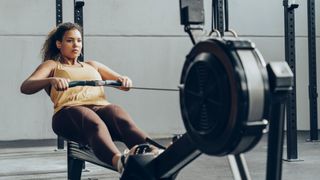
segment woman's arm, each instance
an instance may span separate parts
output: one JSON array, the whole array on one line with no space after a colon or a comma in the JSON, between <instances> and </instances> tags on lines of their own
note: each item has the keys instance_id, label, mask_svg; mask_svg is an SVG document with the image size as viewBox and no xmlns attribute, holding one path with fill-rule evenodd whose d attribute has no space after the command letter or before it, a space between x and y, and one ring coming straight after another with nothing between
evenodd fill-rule
<instances>
[{"instance_id":1,"label":"woman's arm","mask_svg":"<svg viewBox=\"0 0 320 180\"><path fill-rule=\"evenodd\" d=\"M20 91L25 94L33 94L45 88L50 86L50 85L58 90L66 90L68 87L68 80L63 78L60 78L50 77L57 63L51 60L48 60L39 65L35 71L21 84Z\"/></svg>"},{"instance_id":2,"label":"woman's arm","mask_svg":"<svg viewBox=\"0 0 320 180\"><path fill-rule=\"evenodd\" d=\"M89 64L95 68L100 74L103 80L114 80L119 81L122 83L122 87L118 88L122 90L128 91L132 85L132 83L131 79L126 76L121 75L111 69L105 65L101 63L94 61L88 61L85 63Z\"/></svg>"}]
</instances>

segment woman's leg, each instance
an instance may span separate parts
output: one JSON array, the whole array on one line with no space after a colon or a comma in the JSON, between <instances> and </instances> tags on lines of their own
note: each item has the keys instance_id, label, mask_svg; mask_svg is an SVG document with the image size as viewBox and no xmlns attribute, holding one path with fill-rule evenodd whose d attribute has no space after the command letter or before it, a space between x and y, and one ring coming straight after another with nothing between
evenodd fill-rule
<instances>
[{"instance_id":1,"label":"woman's leg","mask_svg":"<svg viewBox=\"0 0 320 180\"><path fill-rule=\"evenodd\" d=\"M67 139L75 141L81 143L89 144L92 149L97 157L101 160L111 165L115 166L115 163L113 159L114 155L120 156L120 152L115 145L112 139L108 129L105 123L101 119L94 111L87 107L83 106L75 106L73 107L67 107L61 110L53 116L52 126L55 133L64 137Z\"/></svg>"},{"instance_id":2,"label":"woman's leg","mask_svg":"<svg viewBox=\"0 0 320 180\"><path fill-rule=\"evenodd\" d=\"M134 145L141 144L146 142L145 140L147 136L143 131L138 128L132 119L127 112L126 112L119 106L112 104L111 105L103 106L97 106L93 108L105 123L110 131L111 134L114 139L119 140L123 142L127 145L127 147L131 149Z\"/></svg>"}]
</instances>

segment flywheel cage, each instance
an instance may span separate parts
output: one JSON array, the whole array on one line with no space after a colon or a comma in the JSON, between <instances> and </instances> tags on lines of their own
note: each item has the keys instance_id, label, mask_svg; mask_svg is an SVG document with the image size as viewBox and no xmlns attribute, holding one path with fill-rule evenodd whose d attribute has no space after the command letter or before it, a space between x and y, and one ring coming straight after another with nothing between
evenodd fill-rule
<instances>
[{"instance_id":1,"label":"flywheel cage","mask_svg":"<svg viewBox=\"0 0 320 180\"><path fill-rule=\"evenodd\" d=\"M218 130L214 134L220 134L219 130L221 131L225 127L229 117L230 101L230 88L228 78L225 74L225 70L222 64L215 57L210 54L205 53L199 57L195 57L196 61L194 61L188 70L188 75L185 80L184 92L185 92L184 96L188 119L190 120L190 124L194 130L204 135L214 130Z\"/></svg>"},{"instance_id":2,"label":"flywheel cage","mask_svg":"<svg viewBox=\"0 0 320 180\"><path fill-rule=\"evenodd\" d=\"M207 154L220 156L223 155L245 152L255 146L260 139L266 126L264 118L268 106L268 78L262 57L251 42L242 40L208 39L197 44L188 55L184 65L180 82L182 86L180 90L180 106L184 124L191 139L201 151ZM255 76L249 73L254 68ZM254 113L255 108L258 110Z\"/></svg>"}]
</instances>

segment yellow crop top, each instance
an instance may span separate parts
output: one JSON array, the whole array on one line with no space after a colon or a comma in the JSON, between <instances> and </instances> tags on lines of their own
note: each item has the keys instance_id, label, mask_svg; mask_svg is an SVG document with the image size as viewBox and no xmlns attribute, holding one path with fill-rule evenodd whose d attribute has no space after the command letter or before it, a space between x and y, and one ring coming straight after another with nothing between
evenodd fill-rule
<instances>
[{"instance_id":1,"label":"yellow crop top","mask_svg":"<svg viewBox=\"0 0 320 180\"><path fill-rule=\"evenodd\" d=\"M50 96L52 101L54 105L54 114L60 110L64 107L68 106L87 105L106 105L110 104L106 99L104 88L100 86L96 87L90 86L79 86L75 87L69 88L65 91L58 91L52 87L50 92ZM53 77L58 77L67 78L71 81L82 80L100 80L102 79L99 73L95 68L88 64L80 62L83 67L76 67L72 66L64 65L57 61L57 65L54 71Z\"/></svg>"}]
</instances>

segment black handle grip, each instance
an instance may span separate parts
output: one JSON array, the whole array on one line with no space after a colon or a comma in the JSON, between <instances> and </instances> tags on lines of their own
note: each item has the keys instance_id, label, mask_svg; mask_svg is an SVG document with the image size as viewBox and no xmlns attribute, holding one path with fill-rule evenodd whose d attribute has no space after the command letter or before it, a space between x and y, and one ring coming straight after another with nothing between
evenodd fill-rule
<instances>
[{"instance_id":1,"label":"black handle grip","mask_svg":"<svg viewBox=\"0 0 320 180\"><path fill-rule=\"evenodd\" d=\"M92 80L90 81L73 81L69 82L69 88L77 86L111 86L118 87L122 86L122 83L118 81L110 80L102 81L104 80Z\"/></svg>"},{"instance_id":2,"label":"black handle grip","mask_svg":"<svg viewBox=\"0 0 320 180\"><path fill-rule=\"evenodd\" d=\"M73 81L68 83L69 87L69 88L77 86L80 86L80 83L83 87L83 84L84 86L83 81Z\"/></svg>"},{"instance_id":3,"label":"black handle grip","mask_svg":"<svg viewBox=\"0 0 320 180\"><path fill-rule=\"evenodd\" d=\"M69 87L82 86L96 86L96 83L93 81L71 81L73 82L69 82Z\"/></svg>"}]
</instances>

